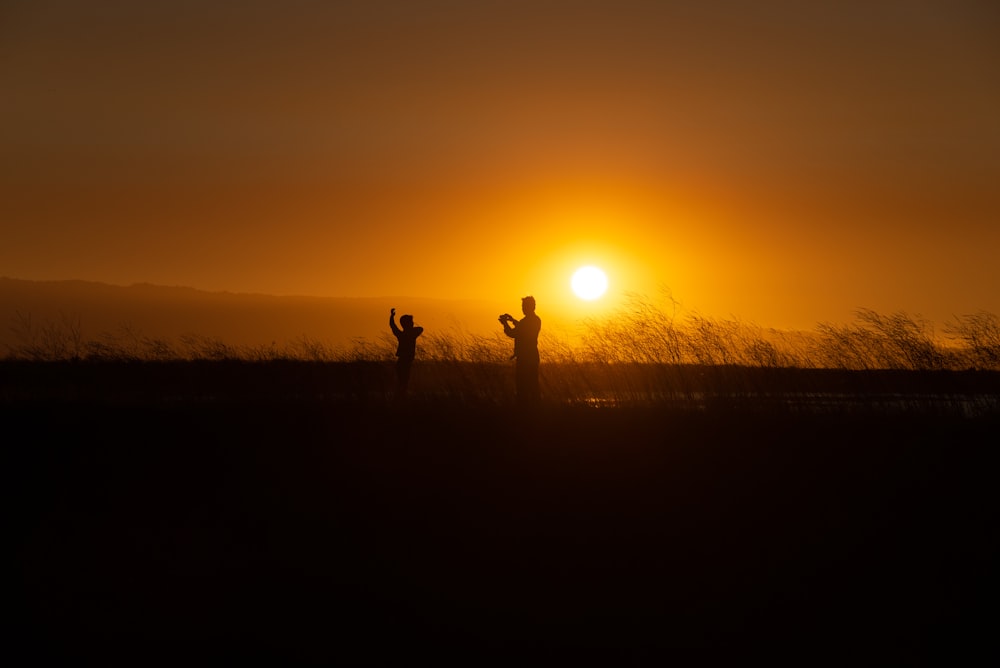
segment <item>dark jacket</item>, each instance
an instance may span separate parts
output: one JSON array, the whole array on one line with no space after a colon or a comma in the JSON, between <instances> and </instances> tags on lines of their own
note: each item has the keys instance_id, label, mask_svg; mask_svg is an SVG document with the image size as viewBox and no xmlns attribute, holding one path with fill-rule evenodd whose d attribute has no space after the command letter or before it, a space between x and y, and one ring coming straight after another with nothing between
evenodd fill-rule
<instances>
[{"instance_id":1,"label":"dark jacket","mask_svg":"<svg viewBox=\"0 0 1000 668\"><path fill-rule=\"evenodd\" d=\"M505 326L505 332L509 337L514 338L514 356L520 363L539 363L538 338L541 327L541 319L535 314L531 312L513 326Z\"/></svg>"},{"instance_id":2,"label":"dark jacket","mask_svg":"<svg viewBox=\"0 0 1000 668\"><path fill-rule=\"evenodd\" d=\"M416 340L423 332L423 327L414 327L406 329L400 329L396 324L393 317L390 317L390 327L394 335L398 341L396 356L402 360L412 361L415 357L416 345Z\"/></svg>"}]
</instances>

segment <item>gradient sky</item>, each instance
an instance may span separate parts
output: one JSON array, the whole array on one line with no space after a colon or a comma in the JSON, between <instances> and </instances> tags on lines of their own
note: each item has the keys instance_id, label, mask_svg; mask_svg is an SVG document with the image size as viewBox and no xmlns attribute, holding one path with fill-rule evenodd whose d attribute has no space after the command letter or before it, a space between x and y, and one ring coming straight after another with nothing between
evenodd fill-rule
<instances>
[{"instance_id":1,"label":"gradient sky","mask_svg":"<svg viewBox=\"0 0 1000 668\"><path fill-rule=\"evenodd\" d=\"M830 2L451 1L277 2L4 0L0 10L0 275L28 279L81 279L123 284L145 282L239 292L359 297L393 295L498 300L515 312L524 293L538 297L539 313L607 308L626 292L655 296L666 287L687 309L781 328L849 320L855 308L918 313L937 321L979 309L1000 312L1000 7L989 0ZM606 268L611 293L598 305L577 304L567 288L571 269L588 262Z\"/></svg>"}]
</instances>

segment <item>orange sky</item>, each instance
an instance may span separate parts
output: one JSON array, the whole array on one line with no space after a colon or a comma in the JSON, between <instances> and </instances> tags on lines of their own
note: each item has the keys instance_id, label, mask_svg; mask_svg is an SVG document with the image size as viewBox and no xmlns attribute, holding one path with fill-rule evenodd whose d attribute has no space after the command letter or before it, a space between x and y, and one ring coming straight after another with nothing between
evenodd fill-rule
<instances>
[{"instance_id":1,"label":"orange sky","mask_svg":"<svg viewBox=\"0 0 1000 668\"><path fill-rule=\"evenodd\" d=\"M614 305L625 291L655 296L665 286L688 309L780 328L848 320L857 307L916 312L941 322L953 314L1000 307L1000 10L994 1L792 2L457 2L82 2L34 0L3 3L0 18L0 275L30 279L81 279L123 284L146 282L226 291L329 296L400 296L493 299L515 313L522 295L535 294L541 312L583 314ZM571 269L588 262L606 267L611 283L608 298L588 307L569 296Z\"/></svg>"}]
</instances>

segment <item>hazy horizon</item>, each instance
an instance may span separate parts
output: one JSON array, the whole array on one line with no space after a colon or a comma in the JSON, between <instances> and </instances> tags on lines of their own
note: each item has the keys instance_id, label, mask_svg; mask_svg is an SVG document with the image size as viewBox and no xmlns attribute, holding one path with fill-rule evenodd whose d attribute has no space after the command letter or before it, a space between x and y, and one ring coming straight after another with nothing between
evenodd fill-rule
<instances>
[{"instance_id":1,"label":"hazy horizon","mask_svg":"<svg viewBox=\"0 0 1000 668\"><path fill-rule=\"evenodd\" d=\"M34 281L0 275L0 345L13 343L19 315L31 317L36 327L62 323L67 319L79 323L86 338L94 339L132 329L143 336L175 338L191 334L218 338L237 345L266 345L274 341L283 345L302 338L342 347L360 339L376 342L388 335L389 310L396 307L399 314L410 313L432 335L457 335L469 333L481 336L501 331L495 319L500 312L515 312L518 303L501 304L483 300L467 300L384 295L377 297L329 297L309 295L276 295L203 290L189 286L167 286L145 283L126 285L80 280ZM565 335L573 328L573 322L546 316L547 330Z\"/></svg>"},{"instance_id":2,"label":"hazy horizon","mask_svg":"<svg viewBox=\"0 0 1000 668\"><path fill-rule=\"evenodd\" d=\"M35 281L0 276L0 346L16 357L32 356L37 349L45 356L70 354L54 352L49 343L78 341L91 351L104 344L120 352L137 346L150 355L160 340L177 355L188 349L207 351L221 345L232 347L228 354L244 357L267 350L308 358L320 350L322 355L372 354L376 349L390 355L394 345L387 323L390 309L414 315L416 324L426 329L417 353L422 357L459 354L459 349L484 345L499 353L510 347L497 322L499 312L520 313L513 305L481 300L459 300L398 296L364 297L333 297L204 291L190 286L163 286L143 282L126 286L83 280ZM933 321L920 314L897 310L885 313L859 306L844 320L828 319L800 329L779 328L737 316L717 317L669 300L671 295L635 296L631 303L576 319L543 311L542 349L546 356L561 360L568 353L585 357L600 349L617 360L672 353L661 348L671 337L657 335L657 328L667 328L694 347L714 346L729 359L755 365L756 346L773 347L777 356L767 364L810 365L825 354L880 356L880 337L902 337L891 345L912 346L923 340L944 352L957 343L956 333L973 326L992 341L997 314L984 310L956 315L947 321ZM836 351L838 337L868 351ZM873 313L883 324L865 318Z\"/></svg>"}]
</instances>

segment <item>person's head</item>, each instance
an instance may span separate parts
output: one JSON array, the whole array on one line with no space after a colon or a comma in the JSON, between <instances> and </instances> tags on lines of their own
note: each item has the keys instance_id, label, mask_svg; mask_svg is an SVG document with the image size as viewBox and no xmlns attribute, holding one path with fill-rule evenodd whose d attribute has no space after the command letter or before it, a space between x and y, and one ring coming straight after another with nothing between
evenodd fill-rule
<instances>
[{"instance_id":1,"label":"person's head","mask_svg":"<svg viewBox=\"0 0 1000 668\"><path fill-rule=\"evenodd\" d=\"M527 296L522 298L522 312L527 315L534 313L536 306L535 298L532 296Z\"/></svg>"},{"instance_id":2,"label":"person's head","mask_svg":"<svg viewBox=\"0 0 1000 668\"><path fill-rule=\"evenodd\" d=\"M413 316L408 314L400 317L400 322L403 329L411 329L413 326Z\"/></svg>"}]
</instances>

